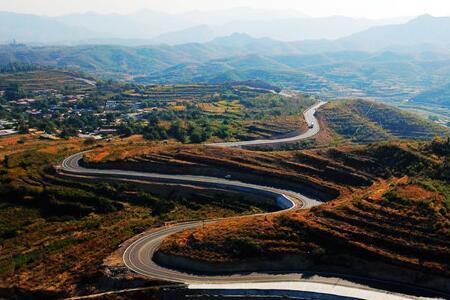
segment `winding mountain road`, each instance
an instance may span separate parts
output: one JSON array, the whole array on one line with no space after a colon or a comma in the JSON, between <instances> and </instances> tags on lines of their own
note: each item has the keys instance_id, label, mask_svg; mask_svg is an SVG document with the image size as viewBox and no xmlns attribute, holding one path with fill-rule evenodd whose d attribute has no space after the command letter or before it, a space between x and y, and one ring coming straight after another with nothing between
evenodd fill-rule
<instances>
[{"instance_id":1,"label":"winding mountain road","mask_svg":"<svg viewBox=\"0 0 450 300\"><path fill-rule=\"evenodd\" d=\"M262 139L249 141L231 142L224 143L208 144L212 146L225 147L241 147L246 146L269 145L286 143L290 143L307 139L313 137L319 133L320 129L320 125L318 121L315 117L316 110L322 106L326 104L326 102L321 101L306 110L303 114L306 122L310 128L305 132L301 134L291 137L287 138L275 139Z\"/></svg>"},{"instance_id":2,"label":"winding mountain road","mask_svg":"<svg viewBox=\"0 0 450 300\"><path fill-rule=\"evenodd\" d=\"M375 290L364 287L355 287L354 283L344 281L338 276L333 276L329 274L325 277L315 276L305 278L302 274L258 273L229 275L225 276L201 276L170 269L160 266L153 261L153 257L163 239L171 235L184 230L197 228L209 223L217 222L217 220L187 222L156 229L132 243L124 252L123 259L126 266L131 270L139 274L161 280L173 282L179 282L194 285L209 283L220 284L283 282L305 282L317 284L315 289L323 290L324 286L338 286L352 290L345 295L359 291L363 293ZM261 215L280 214L290 210L310 208L322 203L298 193L267 186L251 184L238 181L212 177L187 175L174 175L120 170L83 168L79 163L85 153L77 153L65 159L57 171L64 176L88 178L92 180L108 179L126 181L154 182L181 185L186 185L217 188L255 194L274 198L280 210L274 213L260 214ZM314 115L316 110L325 103L321 102L308 109L304 114L306 122L313 124L307 132L292 138L273 140L263 140L243 142L214 144L213 146L224 147L237 147L253 145L292 142L309 138L317 134L320 130L320 126ZM376 291L382 294L384 299L410 299L408 298L387 297L390 293L382 291Z\"/></svg>"},{"instance_id":3,"label":"winding mountain road","mask_svg":"<svg viewBox=\"0 0 450 300\"><path fill-rule=\"evenodd\" d=\"M280 210L274 213L265 214L278 214L297 208L309 208L322 203L295 192L264 186L246 183L238 181L212 177L187 175L175 175L119 170L83 168L79 163L83 157L83 153L77 153L65 159L62 163L58 171L67 176L78 176L96 179L137 180L143 181L219 188L247 193L257 194L274 198ZM200 276L194 276L159 267L152 259L162 240L172 234L185 230L202 226L204 221L179 224L165 228L161 228L142 238L133 243L125 252L123 258L127 267L137 273L148 276L169 281L186 282L204 282L207 278ZM319 102L304 112L306 122L313 125L304 133L288 139L248 141L246 142L214 144L210 146L225 147L236 147L261 144L289 142L309 138L317 134L320 130L319 124L314 115L317 109L326 102ZM257 279L268 280L267 274L250 277L253 281ZM229 276L221 278L226 281L230 280ZM239 281L249 279L241 276ZM209 224L218 220L208 220ZM215 281L219 280L215 276Z\"/></svg>"}]
</instances>

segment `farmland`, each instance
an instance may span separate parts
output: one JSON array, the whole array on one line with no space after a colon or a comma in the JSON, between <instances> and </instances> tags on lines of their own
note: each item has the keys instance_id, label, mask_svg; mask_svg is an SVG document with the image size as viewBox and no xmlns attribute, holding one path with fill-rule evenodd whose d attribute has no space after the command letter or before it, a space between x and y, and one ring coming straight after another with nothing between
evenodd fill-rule
<instances>
[{"instance_id":1,"label":"farmland","mask_svg":"<svg viewBox=\"0 0 450 300\"><path fill-rule=\"evenodd\" d=\"M313 97L297 93L289 97L277 94L278 88L259 81L238 82L223 84L148 85L143 85L97 80L84 74L48 68L35 70L0 73L0 119L10 123L9 127L25 134L31 129L60 137L78 136L79 134L92 136L114 134L124 136L142 134L146 139L158 141L173 139L183 143L200 143L210 141L232 141L286 134L306 127L300 114L317 100Z\"/></svg>"}]
</instances>

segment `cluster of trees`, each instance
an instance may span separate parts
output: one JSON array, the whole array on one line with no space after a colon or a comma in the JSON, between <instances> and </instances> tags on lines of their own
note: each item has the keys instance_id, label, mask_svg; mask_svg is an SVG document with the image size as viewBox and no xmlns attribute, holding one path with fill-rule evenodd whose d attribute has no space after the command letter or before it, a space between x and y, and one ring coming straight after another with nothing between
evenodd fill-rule
<instances>
[{"instance_id":1,"label":"cluster of trees","mask_svg":"<svg viewBox=\"0 0 450 300\"><path fill-rule=\"evenodd\" d=\"M9 73L24 72L28 72L37 70L42 69L42 67L35 64L24 63L18 62L12 62L5 65L1 65L0 68L0 73Z\"/></svg>"},{"instance_id":2,"label":"cluster of trees","mask_svg":"<svg viewBox=\"0 0 450 300\"><path fill-rule=\"evenodd\" d=\"M50 133L60 132L61 137L65 138L78 135L79 130L86 132L91 132L102 125L102 120L92 112L86 112L80 115L74 115L63 118L57 116L50 119L39 116L31 116L21 113L10 114L7 116L11 116L18 121L17 130L22 133L28 133L28 128L35 128Z\"/></svg>"},{"instance_id":3,"label":"cluster of trees","mask_svg":"<svg viewBox=\"0 0 450 300\"><path fill-rule=\"evenodd\" d=\"M447 187L450 180L450 136L445 139L440 137L436 137L432 142L430 146L432 153L436 154L442 157L443 162L437 168L433 169L434 177L442 180L446 183ZM450 209L450 190L446 189L449 196L448 203Z\"/></svg>"},{"instance_id":4,"label":"cluster of trees","mask_svg":"<svg viewBox=\"0 0 450 300\"><path fill-rule=\"evenodd\" d=\"M7 101L14 101L22 98L26 96L26 93L20 85L16 83L11 83L13 84L10 84L6 87L4 97Z\"/></svg>"},{"instance_id":5,"label":"cluster of trees","mask_svg":"<svg viewBox=\"0 0 450 300\"><path fill-rule=\"evenodd\" d=\"M158 216L169 212L175 208L175 202L169 199L161 198L148 193L140 192L130 192L132 189L126 185L120 184L100 184L90 190L55 185L45 186L42 191L23 185L19 187L9 184L0 183L0 197L6 201L17 204L24 204L33 206L39 209L45 214L53 216L62 216L81 217L93 212L102 213L108 213L123 209L123 205L116 200L125 201L150 208L153 215Z\"/></svg>"},{"instance_id":6,"label":"cluster of trees","mask_svg":"<svg viewBox=\"0 0 450 300\"><path fill-rule=\"evenodd\" d=\"M231 127L228 125L223 123L218 127L212 125L211 121L206 119L194 121L185 121L181 119L175 119L168 128L162 126L157 123L150 123L146 126L143 126L138 123L129 122L121 124L118 131L123 135L128 136L135 134L142 134L146 139L160 141L172 138L184 143L201 143L206 141L213 136L218 136L222 138L227 138L231 136Z\"/></svg>"},{"instance_id":7,"label":"cluster of trees","mask_svg":"<svg viewBox=\"0 0 450 300\"><path fill-rule=\"evenodd\" d=\"M445 139L441 137L437 137L432 141L431 146L431 151L436 154L442 156L446 156L450 157L450 137L449 137Z\"/></svg>"},{"instance_id":8,"label":"cluster of trees","mask_svg":"<svg viewBox=\"0 0 450 300\"><path fill-rule=\"evenodd\" d=\"M201 143L206 141L215 136L225 139L235 136L235 127L240 126L238 123L230 119L224 118L217 119L207 116L201 114L195 106L190 107L185 111L181 112L170 110L157 112L152 114L147 117L148 124L144 126L139 122L129 120L123 123L119 127L119 133L125 136L129 136L135 134L142 134L146 139L160 141L172 138L184 143ZM169 127L160 126L161 121L166 121L171 124Z\"/></svg>"}]
</instances>

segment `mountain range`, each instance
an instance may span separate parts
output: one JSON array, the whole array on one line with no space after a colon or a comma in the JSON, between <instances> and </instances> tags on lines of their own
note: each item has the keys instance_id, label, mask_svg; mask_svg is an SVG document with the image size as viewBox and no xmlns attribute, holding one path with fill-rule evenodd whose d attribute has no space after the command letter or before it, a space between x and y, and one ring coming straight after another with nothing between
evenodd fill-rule
<instances>
[{"instance_id":1,"label":"mountain range","mask_svg":"<svg viewBox=\"0 0 450 300\"><path fill-rule=\"evenodd\" d=\"M197 11L179 14L171 14L146 10L139 11L128 15L89 13L82 13L53 17L40 16L5 12L0 12L0 42L6 43L15 40L22 43L42 45L55 44L75 45L84 44L111 44L131 46L143 45L166 44L172 45L195 42L207 42L219 37L227 36L235 32L244 33L257 37L266 37L283 41L292 41L312 39L337 39L375 26L401 23L408 20L404 18L379 20L361 19L335 16L322 18L312 18L292 10L266 10L241 7L225 10L207 12Z\"/></svg>"},{"instance_id":2,"label":"mountain range","mask_svg":"<svg viewBox=\"0 0 450 300\"><path fill-rule=\"evenodd\" d=\"M369 29L352 35L346 38L341 39L340 42L344 43L347 47L370 51L376 49L401 47L434 46L443 46L448 47L450 43L450 17L443 17L437 18L430 15L422 15L404 24L381 26L374 27Z\"/></svg>"},{"instance_id":3,"label":"mountain range","mask_svg":"<svg viewBox=\"0 0 450 300\"><path fill-rule=\"evenodd\" d=\"M269 38L256 38L247 34L237 33L224 37L219 37L205 43L187 43L171 46L166 44L134 47L105 45L60 46L29 46L18 44L0 46L0 65L16 62L28 63L86 71L102 77L146 83L187 83L198 82L219 83L229 81L262 80L267 82L308 92L336 97L343 96L363 96L393 98L398 100L409 99L429 89L432 95L436 95L435 88L439 89L450 80L450 33L444 29L450 27L450 18L444 17L421 16L404 24L380 26L336 40L317 40L285 42ZM206 36L208 32L208 27L201 27ZM449 100L444 98L438 102Z\"/></svg>"},{"instance_id":4,"label":"mountain range","mask_svg":"<svg viewBox=\"0 0 450 300\"><path fill-rule=\"evenodd\" d=\"M324 64L324 57L318 58L320 53L345 52L367 52L372 53L385 52L382 59L399 62L407 58L403 53L413 53L416 57L419 53L421 60L434 60L445 59L450 51L450 31L445 29L450 27L450 17L434 17L426 15L414 19L404 24L379 26L336 40L313 40L285 42L269 38L256 38L244 33L234 33L228 36L215 38L211 41L206 41L202 43L184 43L171 46L166 44L134 47L105 45L59 46L45 46L41 47L12 45L0 47L0 63L22 60L44 64L72 65L88 69L98 65L113 63L115 68L120 68L122 63L127 64L131 71L135 70L133 64L138 62L137 68L151 72L165 67L183 63L194 63L199 64L211 60L250 55L273 56L277 55L284 56L314 54L318 64ZM167 40L174 40L194 36L207 40L209 31L207 26L200 26L191 30L187 29L178 37L166 35ZM14 30L18 31L37 19L56 34L65 30L53 26L55 21L51 21L33 16L29 16ZM5 33L12 28L1 26L0 32ZM0 22L11 22L1 16ZM296 64L310 63L296 60ZM32 35L29 31L23 30L24 34ZM50 34L47 39L55 39ZM43 37L47 36L43 33L39 34ZM28 18L32 20L27 22Z\"/></svg>"}]
</instances>

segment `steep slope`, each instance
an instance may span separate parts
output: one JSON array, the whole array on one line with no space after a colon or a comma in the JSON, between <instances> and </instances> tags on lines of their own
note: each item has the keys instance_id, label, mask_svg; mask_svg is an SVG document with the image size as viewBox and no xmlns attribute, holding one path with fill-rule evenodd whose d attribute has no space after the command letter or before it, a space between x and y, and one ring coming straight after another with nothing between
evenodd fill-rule
<instances>
[{"instance_id":1,"label":"steep slope","mask_svg":"<svg viewBox=\"0 0 450 300\"><path fill-rule=\"evenodd\" d=\"M393 139L406 139L431 140L435 135L445 136L450 133L446 128L420 118L412 114L393 107L373 102L357 100L331 102L320 111L320 116L336 134L344 138L359 142L366 142Z\"/></svg>"},{"instance_id":2,"label":"steep slope","mask_svg":"<svg viewBox=\"0 0 450 300\"><path fill-rule=\"evenodd\" d=\"M350 168L340 163L336 163L331 159L315 153L293 153L289 152L275 153L261 153L243 150L212 147L192 146L168 146L159 148L137 147L132 145L124 149L119 149L113 146L105 149L99 149L86 155L84 163L95 168L113 168L151 171L172 174L189 174L222 177L229 175L236 179L261 184L270 180L272 185L284 188L289 188L307 193L318 195L323 199L327 200L337 197L341 191L350 186L355 187L368 186L371 181L371 176L354 168Z\"/></svg>"},{"instance_id":3,"label":"steep slope","mask_svg":"<svg viewBox=\"0 0 450 300\"><path fill-rule=\"evenodd\" d=\"M203 230L187 231L170 238L163 243L160 251L178 256L186 256L200 261L221 262L229 262L251 258L275 259L281 255L296 254L318 262L326 262L331 256L354 255L375 261L379 260L393 264L449 276L450 272L449 258L450 254L450 231L447 199L440 193L429 189L410 180L404 179L374 185L369 191L362 195L349 196L306 212L298 212L280 217L219 223L208 226Z\"/></svg>"},{"instance_id":4,"label":"steep slope","mask_svg":"<svg viewBox=\"0 0 450 300\"><path fill-rule=\"evenodd\" d=\"M160 248L161 252L178 257L184 257L214 268L229 263L238 263L250 260L276 260L291 255L292 259L303 260L308 270L338 270L342 272L356 272L365 276L370 275L418 284L427 284L438 289L450 289L443 278L450 277L450 192L448 187L449 177L438 170L448 158L450 141L437 140L428 144L412 143L375 144L370 146L339 148L346 161L334 154L335 149L317 151L323 156L336 157L341 163L367 173L389 179L379 179L368 189L352 190L352 194L344 193L337 199L306 211L298 211L279 216L252 218L214 223L203 228L180 233L166 239ZM436 274L439 281L427 281ZM393 178L392 174L402 177ZM320 269L325 263L326 269Z\"/></svg>"}]
</instances>

